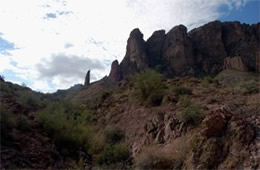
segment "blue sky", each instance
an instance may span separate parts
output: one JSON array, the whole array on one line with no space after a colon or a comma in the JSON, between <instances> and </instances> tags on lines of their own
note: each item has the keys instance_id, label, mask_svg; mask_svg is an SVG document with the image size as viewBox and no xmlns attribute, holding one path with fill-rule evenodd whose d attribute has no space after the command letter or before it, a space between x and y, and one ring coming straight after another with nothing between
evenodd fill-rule
<instances>
[{"instance_id":1,"label":"blue sky","mask_svg":"<svg viewBox=\"0 0 260 170\"><path fill-rule=\"evenodd\" d=\"M234 9L229 12L221 17L220 18L221 21L239 21L242 23L253 24L259 22L260 22L260 0L249 0L245 5L245 6L239 9ZM227 7L224 7L220 10L224 12L228 10Z\"/></svg>"},{"instance_id":2,"label":"blue sky","mask_svg":"<svg viewBox=\"0 0 260 170\"><path fill-rule=\"evenodd\" d=\"M65 0L9 0L0 2L0 74L5 76L5 80L20 84L24 83L28 86L37 91L46 92L53 92L59 89L65 89L77 83L83 83L87 70L91 69L91 81L96 81L109 73L110 69L110 64L114 59L122 60L125 54L127 39L131 30L138 27L147 39L155 30L164 29L168 31L173 27L180 24L184 25L190 30L213 20L230 21L238 21L249 24L259 22L260 18L259 7L260 9L260 0L152 0L115 0L111 1L103 0L79 0L75 1Z\"/></svg>"}]
</instances>

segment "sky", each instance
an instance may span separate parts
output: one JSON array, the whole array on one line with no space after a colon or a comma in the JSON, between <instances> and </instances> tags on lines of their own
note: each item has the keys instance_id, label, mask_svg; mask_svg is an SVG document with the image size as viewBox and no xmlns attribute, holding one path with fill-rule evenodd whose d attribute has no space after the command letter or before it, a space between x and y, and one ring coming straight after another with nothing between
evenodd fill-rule
<instances>
[{"instance_id":1,"label":"sky","mask_svg":"<svg viewBox=\"0 0 260 170\"><path fill-rule=\"evenodd\" d=\"M229 21L235 20L249 24L260 22L260 0L108 0L16 0L0 0L0 75L4 76L6 81L10 81L19 84L23 83L34 90L42 92L53 92L59 89L66 89L78 83L83 84L85 75L88 70L91 70L91 82L96 81L109 74L111 64L116 58L120 62L124 57L126 50L126 43L130 33L135 28L139 28L144 35L145 40L151 36L154 31L162 29L168 31L175 26L181 24L185 25L189 30L214 20Z\"/></svg>"}]
</instances>

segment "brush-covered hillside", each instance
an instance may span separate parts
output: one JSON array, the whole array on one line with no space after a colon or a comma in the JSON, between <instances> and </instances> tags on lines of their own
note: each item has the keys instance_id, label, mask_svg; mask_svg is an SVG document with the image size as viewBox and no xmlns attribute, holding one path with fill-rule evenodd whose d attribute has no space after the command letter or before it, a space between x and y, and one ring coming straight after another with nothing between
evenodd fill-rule
<instances>
[{"instance_id":1,"label":"brush-covered hillside","mask_svg":"<svg viewBox=\"0 0 260 170\"><path fill-rule=\"evenodd\" d=\"M251 25L241 24L237 22L224 22L214 21L203 26L187 32L186 26L181 25L175 27L166 34L164 30L157 31L145 42L139 29L134 29L130 34L127 44L126 54L122 62L114 61L111 66L110 75L96 82L90 83L90 72L86 74L85 85L77 85L67 90L60 90L52 94L44 94L35 92L28 88L13 84L1 78L0 84L1 110L1 169L222 169L260 169L260 164L260 78L259 23Z\"/></svg>"}]
</instances>

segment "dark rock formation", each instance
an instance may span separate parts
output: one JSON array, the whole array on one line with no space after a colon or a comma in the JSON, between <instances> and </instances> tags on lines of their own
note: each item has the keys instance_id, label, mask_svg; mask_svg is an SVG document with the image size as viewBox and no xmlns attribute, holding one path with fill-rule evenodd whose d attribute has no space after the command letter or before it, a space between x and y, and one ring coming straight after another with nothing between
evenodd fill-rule
<instances>
[{"instance_id":1,"label":"dark rock formation","mask_svg":"<svg viewBox=\"0 0 260 170\"><path fill-rule=\"evenodd\" d=\"M155 31L146 43L143 39L143 35L139 29L134 29L130 34L130 36L127 42L127 49L125 57L119 65L117 62L112 64L110 78L113 81L118 81L124 79L129 75L143 70L149 67L158 71L169 77L175 76L194 75L216 74L220 72L224 69L234 69L242 71L260 72L260 54L259 41L260 23L250 25L237 22L226 22L214 21L198 28L191 30L188 34L186 27L182 25L177 26L170 30L165 36L165 30Z\"/></svg>"},{"instance_id":2,"label":"dark rock formation","mask_svg":"<svg viewBox=\"0 0 260 170\"><path fill-rule=\"evenodd\" d=\"M85 81L84 85L86 86L90 85L90 71L89 69L85 77Z\"/></svg>"},{"instance_id":3,"label":"dark rock formation","mask_svg":"<svg viewBox=\"0 0 260 170\"><path fill-rule=\"evenodd\" d=\"M260 73L260 53L259 51L256 55L256 57L255 61L256 61L255 65L255 69L257 73Z\"/></svg>"},{"instance_id":4,"label":"dark rock formation","mask_svg":"<svg viewBox=\"0 0 260 170\"><path fill-rule=\"evenodd\" d=\"M185 74L191 71L193 64L194 66L193 59L193 55L192 44L188 36L187 35L187 29L184 25L180 25L175 27L167 33L164 44L163 49L163 62L169 64L169 69L175 73L178 74Z\"/></svg>"},{"instance_id":5,"label":"dark rock formation","mask_svg":"<svg viewBox=\"0 0 260 170\"><path fill-rule=\"evenodd\" d=\"M148 57L148 62L150 67L155 67L161 64L162 64L162 50L166 35L165 34L165 30L161 30L159 31L155 31L149 39L147 40L146 45L146 49Z\"/></svg>"},{"instance_id":6,"label":"dark rock formation","mask_svg":"<svg viewBox=\"0 0 260 170\"><path fill-rule=\"evenodd\" d=\"M259 31L258 34L256 29L255 31L256 26L252 26L245 24L241 24L238 22L223 22L222 25L223 43L225 47L227 54L227 56L242 56L241 60L242 59L249 71L255 71L255 57L259 51L259 36L257 38L257 34L259 35Z\"/></svg>"},{"instance_id":7,"label":"dark rock formation","mask_svg":"<svg viewBox=\"0 0 260 170\"><path fill-rule=\"evenodd\" d=\"M228 56L227 55L225 49L222 39L222 31L221 22L217 21L214 21L203 26L195 29L189 32L189 37L191 37L192 43L192 45L194 49L194 56L196 60L196 64L199 69L206 73L213 73L213 74L217 73L222 70L224 61L224 58Z\"/></svg>"},{"instance_id":8,"label":"dark rock formation","mask_svg":"<svg viewBox=\"0 0 260 170\"><path fill-rule=\"evenodd\" d=\"M146 52L145 47L145 42L143 39L143 35L140 31L139 29L134 29L130 34L130 36L127 42L127 49L126 54L123 60L120 65L121 70L123 78L124 77L126 77L131 74L144 69L148 67L148 61Z\"/></svg>"},{"instance_id":9,"label":"dark rock formation","mask_svg":"<svg viewBox=\"0 0 260 170\"><path fill-rule=\"evenodd\" d=\"M113 61L113 62L111 66L111 70L109 76L109 80L112 82L117 82L121 80L122 78L121 79L121 74L119 65L118 60L117 60Z\"/></svg>"}]
</instances>

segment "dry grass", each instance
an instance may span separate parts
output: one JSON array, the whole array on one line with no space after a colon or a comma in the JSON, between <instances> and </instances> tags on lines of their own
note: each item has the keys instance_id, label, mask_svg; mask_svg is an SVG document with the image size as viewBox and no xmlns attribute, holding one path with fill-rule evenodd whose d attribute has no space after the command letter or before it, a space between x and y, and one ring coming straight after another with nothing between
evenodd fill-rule
<instances>
[{"instance_id":1,"label":"dry grass","mask_svg":"<svg viewBox=\"0 0 260 170\"><path fill-rule=\"evenodd\" d=\"M148 146L142 149L140 154L135 158L135 166L141 169L180 169L183 165L183 163L186 157L190 150L190 146L188 137L184 136L174 140L169 144L163 147L161 147L157 145Z\"/></svg>"}]
</instances>

